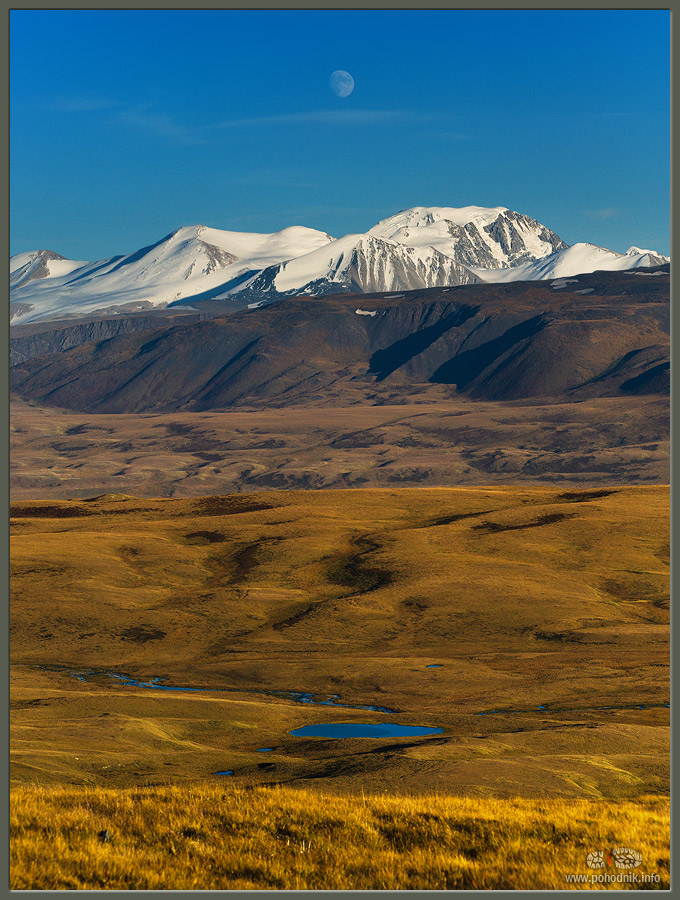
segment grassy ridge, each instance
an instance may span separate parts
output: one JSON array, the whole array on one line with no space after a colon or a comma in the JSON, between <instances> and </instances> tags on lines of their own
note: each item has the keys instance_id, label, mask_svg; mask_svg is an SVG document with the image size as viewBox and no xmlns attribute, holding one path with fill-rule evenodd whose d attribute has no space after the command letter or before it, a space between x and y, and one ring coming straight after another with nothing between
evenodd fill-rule
<instances>
[{"instance_id":1,"label":"grassy ridge","mask_svg":"<svg viewBox=\"0 0 680 900\"><path fill-rule=\"evenodd\" d=\"M566 889L566 874L592 874L585 861L589 851L629 846L643 854L637 875L655 873L661 878L650 887L669 888L669 799L650 795L633 802L467 798L434 795L409 798L385 795L341 797L282 787L250 790L200 785L188 788L166 787L131 789L17 787L11 800L11 889L21 889ZM109 829L111 838L103 843L97 835ZM618 874L613 864L604 871Z\"/></svg>"}]
</instances>

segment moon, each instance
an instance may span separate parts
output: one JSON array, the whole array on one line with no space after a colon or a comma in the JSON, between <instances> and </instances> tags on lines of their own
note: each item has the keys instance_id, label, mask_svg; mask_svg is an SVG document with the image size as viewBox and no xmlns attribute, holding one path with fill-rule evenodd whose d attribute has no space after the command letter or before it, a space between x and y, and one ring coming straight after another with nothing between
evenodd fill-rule
<instances>
[{"instance_id":1,"label":"moon","mask_svg":"<svg viewBox=\"0 0 680 900\"><path fill-rule=\"evenodd\" d=\"M354 88L354 80L351 74L343 70L336 70L331 75L329 79L331 91L338 97L344 98L350 95Z\"/></svg>"}]
</instances>

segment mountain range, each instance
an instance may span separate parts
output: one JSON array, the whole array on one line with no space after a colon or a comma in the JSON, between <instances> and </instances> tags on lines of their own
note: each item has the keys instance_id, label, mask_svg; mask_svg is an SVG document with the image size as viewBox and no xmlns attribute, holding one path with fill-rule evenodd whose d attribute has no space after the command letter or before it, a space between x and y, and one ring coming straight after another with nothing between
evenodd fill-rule
<instances>
[{"instance_id":1,"label":"mountain range","mask_svg":"<svg viewBox=\"0 0 680 900\"><path fill-rule=\"evenodd\" d=\"M225 231L200 225L180 228L155 243L129 254L91 262L68 260L52 250L37 250L15 255L10 259L10 316L13 324L134 313L155 308L182 307L218 300L231 311L268 304L288 296L410 291L435 287L562 278L600 270L621 270L662 265L670 260L657 252L632 247L623 255L585 242L568 246L559 236L531 217L503 207L414 207L383 220L364 233L336 238L314 229L295 225L271 234Z\"/></svg>"},{"instance_id":2,"label":"mountain range","mask_svg":"<svg viewBox=\"0 0 680 900\"><path fill-rule=\"evenodd\" d=\"M619 272L601 272L557 280L493 285L472 284L394 293L343 294L285 298L278 303L193 322L162 323L154 330L124 334L16 363L11 370L13 390L24 399L46 405L89 412L124 413L193 411L260 405L268 408L293 405L376 403L395 391L411 396L429 385L447 386L452 395L484 401L513 401L537 397L563 400L667 393L669 368L669 275L666 267Z\"/></svg>"}]
</instances>

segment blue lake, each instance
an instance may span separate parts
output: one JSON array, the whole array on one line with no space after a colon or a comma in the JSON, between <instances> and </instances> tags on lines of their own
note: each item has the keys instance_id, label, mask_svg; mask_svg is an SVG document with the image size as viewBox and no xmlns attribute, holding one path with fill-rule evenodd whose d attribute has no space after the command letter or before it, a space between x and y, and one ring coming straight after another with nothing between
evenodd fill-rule
<instances>
[{"instance_id":1,"label":"blue lake","mask_svg":"<svg viewBox=\"0 0 680 900\"><path fill-rule=\"evenodd\" d=\"M303 726L290 732L293 736L310 737L339 738L352 738L369 737L376 738L426 735L442 733L443 729L438 727L418 726L411 726L388 723L327 723L323 724Z\"/></svg>"},{"instance_id":2,"label":"blue lake","mask_svg":"<svg viewBox=\"0 0 680 900\"><path fill-rule=\"evenodd\" d=\"M266 748L259 748L258 747L257 752L272 752L273 750L273 748L268 748L264 747Z\"/></svg>"},{"instance_id":3,"label":"blue lake","mask_svg":"<svg viewBox=\"0 0 680 900\"><path fill-rule=\"evenodd\" d=\"M231 770L224 770L222 771L217 771L214 773L215 775L226 776L233 776L235 771Z\"/></svg>"},{"instance_id":4,"label":"blue lake","mask_svg":"<svg viewBox=\"0 0 680 900\"><path fill-rule=\"evenodd\" d=\"M425 666L428 668L437 668L442 667L442 664L429 664Z\"/></svg>"}]
</instances>

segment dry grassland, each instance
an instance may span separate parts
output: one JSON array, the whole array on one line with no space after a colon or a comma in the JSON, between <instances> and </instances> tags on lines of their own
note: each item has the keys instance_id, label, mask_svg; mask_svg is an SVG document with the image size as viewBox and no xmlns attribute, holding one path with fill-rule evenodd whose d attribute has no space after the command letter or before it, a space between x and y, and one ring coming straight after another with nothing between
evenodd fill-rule
<instances>
[{"instance_id":1,"label":"dry grassland","mask_svg":"<svg viewBox=\"0 0 680 900\"><path fill-rule=\"evenodd\" d=\"M646 797L633 802L558 801L469 799L428 795L416 799L381 795L342 797L282 788L248 791L200 785L185 789L17 788L14 793L11 816L12 840L11 888L16 889L433 889L559 889L584 887L566 882L567 874L597 874L585 865L588 852L628 847L642 854L642 864L632 871L639 877L653 873L659 878L647 887L669 889L669 806L666 798ZM606 875L630 876L630 871L617 869L610 854ZM628 882L593 887L636 887ZM107 830L111 837L104 843L98 835Z\"/></svg>"},{"instance_id":2,"label":"dry grassland","mask_svg":"<svg viewBox=\"0 0 680 900\"><path fill-rule=\"evenodd\" d=\"M398 388L381 399L377 387L368 399L366 386L304 406L158 414L89 414L41 407L18 400L12 404L10 485L13 499L67 499L120 491L139 497L193 497L244 490L431 487L439 485L542 484L600 486L665 483L669 480L668 397L586 399L578 403L524 402L483 403L452 396L446 385L424 385L398 396Z\"/></svg>"}]
</instances>

